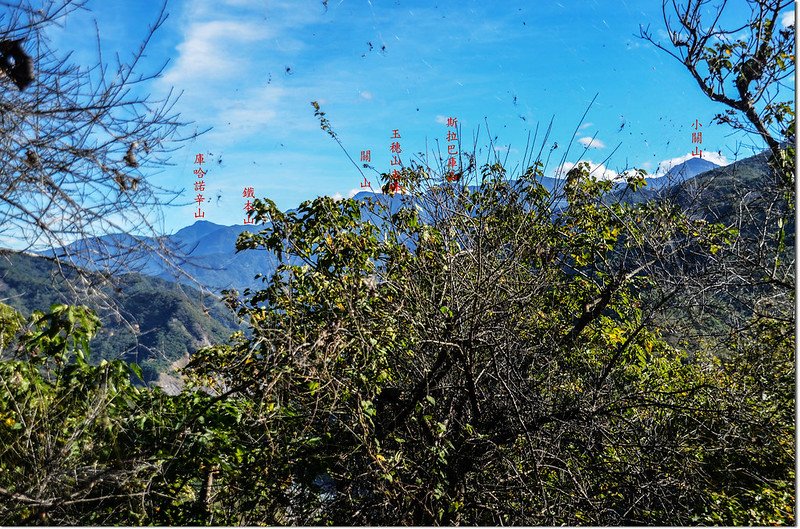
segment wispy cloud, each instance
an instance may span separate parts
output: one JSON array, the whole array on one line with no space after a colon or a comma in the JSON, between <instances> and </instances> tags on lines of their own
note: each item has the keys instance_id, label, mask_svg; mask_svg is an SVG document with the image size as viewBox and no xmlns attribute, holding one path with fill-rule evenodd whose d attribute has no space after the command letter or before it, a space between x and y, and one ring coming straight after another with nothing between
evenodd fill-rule
<instances>
[{"instance_id":1,"label":"wispy cloud","mask_svg":"<svg viewBox=\"0 0 800 529\"><path fill-rule=\"evenodd\" d=\"M670 41L670 36L668 32L662 28L658 28L656 31L656 35L661 39L665 41Z\"/></svg>"},{"instance_id":2,"label":"wispy cloud","mask_svg":"<svg viewBox=\"0 0 800 529\"><path fill-rule=\"evenodd\" d=\"M596 138L586 137L582 137L577 141L585 147L590 148L596 148L598 149L605 148L606 145L600 140Z\"/></svg>"},{"instance_id":3,"label":"wispy cloud","mask_svg":"<svg viewBox=\"0 0 800 529\"><path fill-rule=\"evenodd\" d=\"M579 127L580 130L584 130L592 126L594 124L590 122L588 122L583 124Z\"/></svg>"},{"instance_id":4,"label":"wispy cloud","mask_svg":"<svg viewBox=\"0 0 800 529\"><path fill-rule=\"evenodd\" d=\"M781 18L781 25L784 27L788 27L791 25L795 25L795 11L790 11L783 14Z\"/></svg>"},{"instance_id":5,"label":"wispy cloud","mask_svg":"<svg viewBox=\"0 0 800 529\"><path fill-rule=\"evenodd\" d=\"M271 37L270 33L251 21L217 20L213 21L189 23L183 41L177 46L178 56L173 67L166 72L163 78L163 82L176 86L186 86L201 82L206 83L210 80L230 80L241 74L248 65L249 59L241 54L241 47Z\"/></svg>"},{"instance_id":6,"label":"wispy cloud","mask_svg":"<svg viewBox=\"0 0 800 529\"><path fill-rule=\"evenodd\" d=\"M282 127L299 125L298 119L287 119L286 110L301 93L296 87L289 88L289 82L297 85L293 62L303 45L297 36L300 28L315 21L320 14L297 8L296 3L286 0L277 0L267 4L259 0L224 0L224 9L214 0L198 0L187 4L187 8L181 15L181 39L175 48L177 54L159 82L162 89L174 88L182 93L180 104L183 114L195 116L199 129L211 125L215 130L204 138L220 146L229 145L263 131L267 125L280 123Z\"/></svg>"},{"instance_id":7,"label":"wispy cloud","mask_svg":"<svg viewBox=\"0 0 800 529\"><path fill-rule=\"evenodd\" d=\"M246 91L238 97L232 97L219 100L212 105L220 120L219 125L225 130L219 134L241 136L256 133L267 125L275 121L279 115L281 102L287 93L286 89L275 86L268 86L263 88Z\"/></svg>"}]
</instances>

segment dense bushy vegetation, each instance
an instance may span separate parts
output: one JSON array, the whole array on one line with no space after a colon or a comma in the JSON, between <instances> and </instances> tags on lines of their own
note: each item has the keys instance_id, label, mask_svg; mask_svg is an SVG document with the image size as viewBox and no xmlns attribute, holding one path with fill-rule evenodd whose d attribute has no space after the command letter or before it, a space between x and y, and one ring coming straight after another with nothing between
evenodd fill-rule
<instances>
[{"instance_id":1,"label":"dense bushy vegetation","mask_svg":"<svg viewBox=\"0 0 800 529\"><path fill-rule=\"evenodd\" d=\"M790 525L795 523L795 410L794 111L775 86L794 73L794 26L776 31L776 20L786 1L752 0L753 19L730 35L700 19L705 0L675 4L677 24L669 36L679 58L707 96L730 107L716 120L757 133L769 148L766 157L698 178L646 200L628 200L644 183L643 172L627 173L626 190L592 178L586 165L575 166L555 193L542 186L543 164L538 160L513 179L496 160L464 172L456 184L422 166L402 170L403 208L320 197L284 214L270 200L255 200L253 214L260 231L239 236L238 251L269 250L280 264L263 278L263 288L228 294L227 302L248 328L196 353L185 370L187 386L176 396L135 384L142 367L116 358L92 362L89 343L99 330L99 317L87 307L57 304L26 316L0 303L0 524L395 524L725 524ZM141 317L152 323L177 306L168 292L137 293ZM316 103L322 127L337 139ZM127 193L131 180L113 180Z\"/></svg>"},{"instance_id":2,"label":"dense bushy vegetation","mask_svg":"<svg viewBox=\"0 0 800 529\"><path fill-rule=\"evenodd\" d=\"M251 335L235 334L229 343L201 350L186 370L193 384L177 397L138 389L129 382L130 367L119 361L89 365L87 344L98 323L87 310L59 306L24 323L7 308L4 319L4 380L0 493L8 500L0 512L2 522L228 524L445 524L794 523L794 345L792 290L767 314L750 312L746 326L689 343L666 341L660 322L690 326L680 311L694 285L667 292L655 280L680 259L708 271L735 255L738 231L687 215L667 201L631 204L606 200L612 184L593 180L584 167L571 173L563 209L538 182L538 165L510 185L501 165L486 165L474 190L448 185L419 190L394 214L377 202L370 209L383 223L364 222L359 202L318 198L285 215L267 200L255 203L262 231L240 237L239 249L266 248L279 254L283 262L262 289L228 301L250 325ZM407 189L422 185L421 172L408 171ZM753 306L769 301L754 290Z\"/></svg>"}]
</instances>

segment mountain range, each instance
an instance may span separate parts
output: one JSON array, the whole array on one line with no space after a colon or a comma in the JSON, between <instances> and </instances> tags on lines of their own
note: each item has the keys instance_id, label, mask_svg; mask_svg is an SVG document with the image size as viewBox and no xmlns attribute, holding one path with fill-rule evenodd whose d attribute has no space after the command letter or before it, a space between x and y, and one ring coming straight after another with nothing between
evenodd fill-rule
<instances>
[{"instance_id":1,"label":"mountain range","mask_svg":"<svg viewBox=\"0 0 800 529\"><path fill-rule=\"evenodd\" d=\"M212 295L227 289L259 288L263 283L254 277L259 273L268 277L277 265L276 256L264 250L235 251L235 242L240 233L260 229L251 225L224 226L201 220L170 235L157 239L138 238L127 234L118 234L78 241L66 249L76 263L91 271L102 271L112 282L103 285L101 298L109 301L92 306L101 316L103 329L92 345L97 357L124 357L142 364L146 379L164 384L165 372L204 345L224 342L231 332L240 328L231 312ZM633 193L622 183L615 190L618 199L634 202L668 198L693 214L711 221L727 223L732 218L734 205L745 203L755 211L765 208L760 192L775 184L766 156L762 153L721 168L705 160L691 159L671 169L664 177L647 179L647 186ZM28 314L33 310L45 310L54 302L75 302L55 272L59 267L54 258L66 251L58 248L40 256L0 251L0 300ZM409 201L409 196L362 192L353 197L358 201L379 200L393 212ZM107 256L120 251L129 267L135 267L137 272L111 273ZM541 183L552 192L562 185L560 180L545 177ZM787 246L794 246L794 222L786 225ZM179 258L171 264L161 256L165 250ZM371 216L365 206L362 211L367 221ZM62 265L70 276L77 273ZM199 284L207 294L196 289Z\"/></svg>"},{"instance_id":2,"label":"mountain range","mask_svg":"<svg viewBox=\"0 0 800 529\"><path fill-rule=\"evenodd\" d=\"M80 240L63 249L51 250L43 254L52 257L69 255L73 266L114 274L122 258L126 269L173 282L204 288L216 293L230 288L242 292L246 288L257 289L263 283L255 278L256 274L267 276L277 267L277 256L262 250L235 251L235 241L243 231L257 231L259 227L251 225L239 225L225 226L201 220L170 235L157 239L136 237L126 234L116 234ZM635 200L644 200L718 166L704 159L693 158L673 167L663 177L646 179L647 185ZM371 192L360 192L352 198L363 203L370 199L378 199L393 212L401 207L405 199L403 194L388 195ZM560 179L542 177L539 182L552 193L563 185ZM365 220L378 221L365 207L361 209Z\"/></svg>"}]
</instances>

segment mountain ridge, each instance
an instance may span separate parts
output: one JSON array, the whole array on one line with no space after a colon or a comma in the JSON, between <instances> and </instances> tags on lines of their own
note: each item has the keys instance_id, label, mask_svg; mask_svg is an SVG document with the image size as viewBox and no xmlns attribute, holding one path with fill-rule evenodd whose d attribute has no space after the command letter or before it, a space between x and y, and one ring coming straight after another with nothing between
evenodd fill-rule
<instances>
[{"instance_id":1,"label":"mountain ridge","mask_svg":"<svg viewBox=\"0 0 800 529\"><path fill-rule=\"evenodd\" d=\"M198 285L217 293L231 288L241 292L246 288L257 289L263 284L255 278L256 274L269 275L277 265L277 256L265 251L235 252L235 242L241 232L261 229L252 225L221 225L205 220L199 220L192 224L181 228L174 233L163 237L159 242L176 257L181 273L163 259L141 249L142 245L126 234L117 234L77 241L68 247L70 254L79 256L74 264L89 269L98 269L104 260L91 257L103 254L99 249L123 252L132 247L138 249L125 259L138 265L140 273L174 282L190 285ZM646 178L647 186L634 200L644 200L654 197L665 189L679 184L697 176L710 167L719 168L714 163L699 159L690 159L671 168L663 177ZM382 201L393 213L403 205L405 195L400 193L392 195L369 191L362 191L353 196L355 200L365 202L368 198ZM537 180L550 192L558 191L564 180L550 177L543 177ZM377 220L364 206L362 212L367 220ZM54 249L49 255L58 254ZM618 188L626 186L623 181Z\"/></svg>"}]
</instances>

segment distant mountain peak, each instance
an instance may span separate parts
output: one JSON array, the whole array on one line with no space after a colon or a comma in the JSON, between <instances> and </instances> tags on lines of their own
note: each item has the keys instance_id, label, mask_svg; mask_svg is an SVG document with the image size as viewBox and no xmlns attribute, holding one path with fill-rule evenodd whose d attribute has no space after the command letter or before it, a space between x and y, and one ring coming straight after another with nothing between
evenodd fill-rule
<instances>
[{"instance_id":1,"label":"distant mountain peak","mask_svg":"<svg viewBox=\"0 0 800 529\"><path fill-rule=\"evenodd\" d=\"M220 229L225 227L225 226L204 220L198 220L193 224L180 229L172 236L184 242L192 242L200 239Z\"/></svg>"},{"instance_id":2,"label":"distant mountain peak","mask_svg":"<svg viewBox=\"0 0 800 529\"><path fill-rule=\"evenodd\" d=\"M675 183L686 180L704 172L720 167L719 165L701 157L693 157L679 164L673 166L664 174L662 178L667 178L670 182Z\"/></svg>"},{"instance_id":3,"label":"distant mountain peak","mask_svg":"<svg viewBox=\"0 0 800 529\"><path fill-rule=\"evenodd\" d=\"M200 229L206 229L210 227L215 228L223 227L224 226L205 220L196 220L193 224L186 226L179 231L187 230Z\"/></svg>"}]
</instances>

